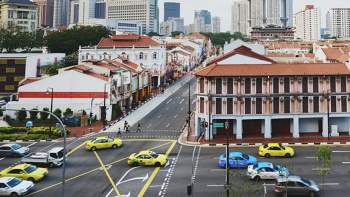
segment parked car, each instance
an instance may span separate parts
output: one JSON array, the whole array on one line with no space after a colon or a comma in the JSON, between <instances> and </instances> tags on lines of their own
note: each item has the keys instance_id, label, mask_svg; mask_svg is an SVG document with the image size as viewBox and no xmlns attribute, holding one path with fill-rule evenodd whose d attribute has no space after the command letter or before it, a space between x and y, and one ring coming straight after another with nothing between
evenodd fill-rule
<instances>
[{"instance_id":1,"label":"parked car","mask_svg":"<svg viewBox=\"0 0 350 197\"><path fill-rule=\"evenodd\" d=\"M230 152L229 155L229 167L232 168L247 168L248 165L253 165L257 164L257 159L253 156L241 153L242 152ZM219 163L220 167L225 168L227 163L226 160L226 154L222 154L221 156L220 154Z\"/></svg>"},{"instance_id":2,"label":"parked car","mask_svg":"<svg viewBox=\"0 0 350 197\"><path fill-rule=\"evenodd\" d=\"M0 105L3 105L7 103L5 100L0 100Z\"/></svg>"},{"instance_id":3,"label":"parked car","mask_svg":"<svg viewBox=\"0 0 350 197\"><path fill-rule=\"evenodd\" d=\"M257 180L266 179L276 179L280 176L287 176L289 175L289 171L286 167L278 165L273 165L272 163L268 162L258 162L258 164L254 165L249 165L247 169L247 173L246 173L250 178L251 179Z\"/></svg>"},{"instance_id":4,"label":"parked car","mask_svg":"<svg viewBox=\"0 0 350 197\"><path fill-rule=\"evenodd\" d=\"M87 141L86 145L86 149L94 151L98 149L113 148L113 149L118 147L122 146L122 140L119 138L114 138L107 136L100 136L102 137L98 137L93 140L91 140Z\"/></svg>"},{"instance_id":5,"label":"parked car","mask_svg":"<svg viewBox=\"0 0 350 197\"><path fill-rule=\"evenodd\" d=\"M168 161L168 159L166 155L162 154L157 154L156 152L148 150L143 150L145 151L141 151L138 153L134 153L129 156L128 160L128 164L133 166L134 167L138 166L139 165L153 165L157 167L165 165Z\"/></svg>"},{"instance_id":6,"label":"parked car","mask_svg":"<svg viewBox=\"0 0 350 197\"><path fill-rule=\"evenodd\" d=\"M283 197L292 196L305 196L314 197L320 195L320 190L318 186L314 181L303 178L302 177L293 175L294 176L283 177L279 177L276 179L275 186L275 192L281 196Z\"/></svg>"},{"instance_id":7,"label":"parked car","mask_svg":"<svg viewBox=\"0 0 350 197\"><path fill-rule=\"evenodd\" d=\"M30 152L28 147L24 147L18 144L5 144L1 146L0 147L0 156L5 157L14 157L23 156L29 154L29 152Z\"/></svg>"},{"instance_id":8,"label":"parked car","mask_svg":"<svg viewBox=\"0 0 350 197\"><path fill-rule=\"evenodd\" d=\"M269 144L261 145L259 148L259 152L257 153L261 156L268 158L271 156L277 157L278 156L285 157L289 158L294 156L294 149L290 147L286 146L282 146L281 144L277 143L267 143Z\"/></svg>"},{"instance_id":9,"label":"parked car","mask_svg":"<svg viewBox=\"0 0 350 197\"><path fill-rule=\"evenodd\" d=\"M22 196L28 194L30 190L34 187L34 183L30 181L26 181L19 178L11 177L4 177L0 178L0 196L9 196L13 197Z\"/></svg>"},{"instance_id":10,"label":"parked car","mask_svg":"<svg viewBox=\"0 0 350 197\"><path fill-rule=\"evenodd\" d=\"M48 170L45 168L40 168L30 164L18 164L13 166L12 166L5 169L0 172L0 177L15 177L30 181L34 182L42 179L46 176L48 175Z\"/></svg>"}]
</instances>

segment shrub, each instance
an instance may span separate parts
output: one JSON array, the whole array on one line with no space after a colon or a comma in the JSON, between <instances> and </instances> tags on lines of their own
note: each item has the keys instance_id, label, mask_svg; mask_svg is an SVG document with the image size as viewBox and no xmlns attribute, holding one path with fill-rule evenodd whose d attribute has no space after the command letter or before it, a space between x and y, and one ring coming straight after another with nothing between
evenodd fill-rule
<instances>
[{"instance_id":1,"label":"shrub","mask_svg":"<svg viewBox=\"0 0 350 197\"><path fill-rule=\"evenodd\" d=\"M30 116L31 121L32 120L36 120L37 118L38 112L39 114L38 109L37 108L33 108L32 110L36 110L38 111L31 111L29 112Z\"/></svg>"},{"instance_id":2,"label":"shrub","mask_svg":"<svg viewBox=\"0 0 350 197\"><path fill-rule=\"evenodd\" d=\"M27 134L46 135L49 136L50 132L50 128L48 127L33 127L31 128L27 131ZM51 136L55 138L62 137L61 134L62 136L61 132L62 133L61 129L55 128L52 127L51 129L52 133L51 131ZM69 135L69 130L66 129L66 134Z\"/></svg>"},{"instance_id":3,"label":"shrub","mask_svg":"<svg viewBox=\"0 0 350 197\"><path fill-rule=\"evenodd\" d=\"M27 113L25 108L22 108L21 110L15 113L17 117L18 120L21 121L25 120L27 117Z\"/></svg>"},{"instance_id":4,"label":"shrub","mask_svg":"<svg viewBox=\"0 0 350 197\"><path fill-rule=\"evenodd\" d=\"M49 114L44 112L40 112L40 119L43 120L47 120L47 119L49 115ZM45 111L49 112L49 108L45 107L44 109L43 107L43 111Z\"/></svg>"},{"instance_id":5,"label":"shrub","mask_svg":"<svg viewBox=\"0 0 350 197\"><path fill-rule=\"evenodd\" d=\"M9 140L13 141L18 140L38 140L36 139L41 140L48 139L48 135L44 135L32 134L28 135L22 134L0 134L0 140Z\"/></svg>"},{"instance_id":6,"label":"shrub","mask_svg":"<svg viewBox=\"0 0 350 197\"><path fill-rule=\"evenodd\" d=\"M27 132L27 128L25 127L0 127L0 134L12 134L21 133L25 133Z\"/></svg>"},{"instance_id":7,"label":"shrub","mask_svg":"<svg viewBox=\"0 0 350 197\"><path fill-rule=\"evenodd\" d=\"M73 115L73 111L69 108L67 108L63 114L65 117L69 117Z\"/></svg>"},{"instance_id":8,"label":"shrub","mask_svg":"<svg viewBox=\"0 0 350 197\"><path fill-rule=\"evenodd\" d=\"M56 108L53 113L55 115L59 118L63 117L62 116L62 111L58 108ZM50 118L51 118L51 117L50 116Z\"/></svg>"}]
</instances>

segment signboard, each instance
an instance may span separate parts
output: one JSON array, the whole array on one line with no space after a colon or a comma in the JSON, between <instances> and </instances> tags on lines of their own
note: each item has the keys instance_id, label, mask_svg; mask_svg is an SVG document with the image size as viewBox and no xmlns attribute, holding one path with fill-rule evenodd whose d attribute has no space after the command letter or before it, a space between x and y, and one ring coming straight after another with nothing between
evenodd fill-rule
<instances>
[{"instance_id":1,"label":"signboard","mask_svg":"<svg viewBox=\"0 0 350 197\"><path fill-rule=\"evenodd\" d=\"M213 123L214 128L223 128L224 127L224 123Z\"/></svg>"}]
</instances>

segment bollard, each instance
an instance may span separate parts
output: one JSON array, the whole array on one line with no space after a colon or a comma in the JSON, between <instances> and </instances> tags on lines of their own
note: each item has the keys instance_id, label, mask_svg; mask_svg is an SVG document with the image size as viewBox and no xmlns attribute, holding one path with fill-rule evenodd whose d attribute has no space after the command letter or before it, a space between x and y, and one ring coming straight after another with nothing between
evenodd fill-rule
<instances>
[{"instance_id":1,"label":"bollard","mask_svg":"<svg viewBox=\"0 0 350 197\"><path fill-rule=\"evenodd\" d=\"M74 132L74 137L76 137L76 132Z\"/></svg>"}]
</instances>

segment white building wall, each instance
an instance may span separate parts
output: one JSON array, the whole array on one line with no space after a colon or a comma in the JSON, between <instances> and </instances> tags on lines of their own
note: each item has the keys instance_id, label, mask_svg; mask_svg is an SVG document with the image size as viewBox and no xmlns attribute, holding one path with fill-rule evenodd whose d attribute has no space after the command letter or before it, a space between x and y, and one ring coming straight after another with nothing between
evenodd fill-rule
<instances>
[{"instance_id":1,"label":"white building wall","mask_svg":"<svg viewBox=\"0 0 350 197\"><path fill-rule=\"evenodd\" d=\"M49 64L56 63L54 62L59 63L65 56L65 54L63 53L49 53L47 54L28 55L26 59L25 74L25 78L32 77L36 77L37 66L40 66L41 71L43 72L43 68L47 67L48 65Z\"/></svg>"},{"instance_id":2,"label":"white building wall","mask_svg":"<svg viewBox=\"0 0 350 197\"><path fill-rule=\"evenodd\" d=\"M316 41L320 39L321 37L321 31L320 33L321 25L321 18L320 13L321 15L321 10L318 8L313 8L307 8L306 9L295 14L295 24L296 26L295 37L298 38L302 39L304 41Z\"/></svg>"},{"instance_id":3,"label":"white building wall","mask_svg":"<svg viewBox=\"0 0 350 197\"><path fill-rule=\"evenodd\" d=\"M328 23L329 21L330 31L331 37L350 37L350 8L331 8L327 14Z\"/></svg>"},{"instance_id":4,"label":"white building wall","mask_svg":"<svg viewBox=\"0 0 350 197\"><path fill-rule=\"evenodd\" d=\"M244 35L250 35L250 30L248 22L248 16L249 18L248 11L248 1L243 1L245 0L241 1L234 1L234 3L231 8L231 31L232 33L236 32L240 32Z\"/></svg>"}]
</instances>

